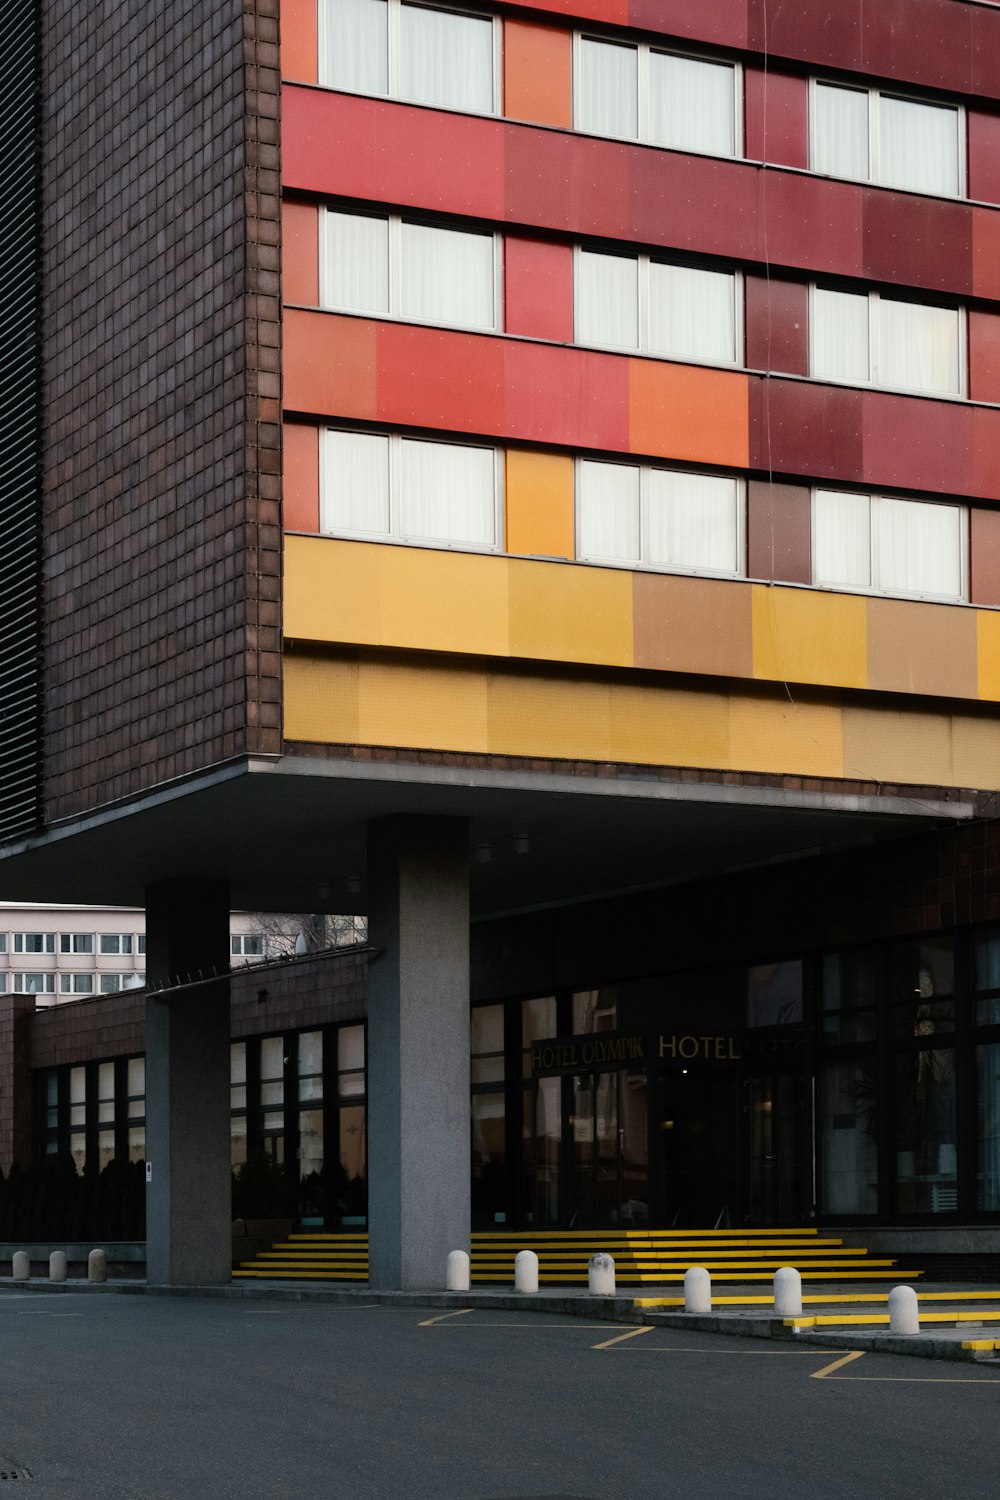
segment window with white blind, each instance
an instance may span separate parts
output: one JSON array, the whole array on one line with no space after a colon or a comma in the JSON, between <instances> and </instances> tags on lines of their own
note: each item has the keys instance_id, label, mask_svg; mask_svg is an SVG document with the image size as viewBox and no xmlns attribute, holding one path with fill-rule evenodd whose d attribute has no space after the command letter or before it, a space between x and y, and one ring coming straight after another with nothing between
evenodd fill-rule
<instances>
[{"instance_id":1,"label":"window with white blind","mask_svg":"<svg viewBox=\"0 0 1000 1500\"><path fill-rule=\"evenodd\" d=\"M577 556L582 560L664 571L675 571L724 576L741 576L744 570L743 483L735 478L600 461L580 460L577 466Z\"/></svg>"},{"instance_id":2,"label":"window with white blind","mask_svg":"<svg viewBox=\"0 0 1000 1500\"><path fill-rule=\"evenodd\" d=\"M882 91L814 80L811 92L811 165L814 171L934 195L958 196L965 192L964 120L962 111L955 106L899 97Z\"/></svg>"},{"instance_id":3,"label":"window with white blind","mask_svg":"<svg viewBox=\"0 0 1000 1500\"><path fill-rule=\"evenodd\" d=\"M334 89L393 97L446 109L485 114L498 113L499 83L500 22L492 16L403 0L319 0L319 33L320 83Z\"/></svg>"},{"instance_id":4,"label":"window with white blind","mask_svg":"<svg viewBox=\"0 0 1000 1500\"><path fill-rule=\"evenodd\" d=\"M374 216L327 209L320 214L320 294L323 307L433 324L493 330L500 328L500 243L497 235L411 221L394 216Z\"/></svg>"},{"instance_id":5,"label":"window with white blind","mask_svg":"<svg viewBox=\"0 0 1000 1500\"><path fill-rule=\"evenodd\" d=\"M740 74L734 63L669 53L642 44L634 45L580 34L575 40L575 128L594 134L638 140L673 150L732 157L740 152L739 109Z\"/></svg>"},{"instance_id":6,"label":"window with white blind","mask_svg":"<svg viewBox=\"0 0 1000 1500\"><path fill-rule=\"evenodd\" d=\"M734 364L742 360L742 280L735 272L664 263L646 256L622 256L581 248L576 255L576 338L578 342L699 362Z\"/></svg>"},{"instance_id":7,"label":"window with white blind","mask_svg":"<svg viewBox=\"0 0 1000 1500\"><path fill-rule=\"evenodd\" d=\"M945 600L966 599L968 511L964 506L858 493L818 489L813 492L812 529L812 570L814 583L839 588Z\"/></svg>"},{"instance_id":8,"label":"window with white blind","mask_svg":"<svg viewBox=\"0 0 1000 1500\"><path fill-rule=\"evenodd\" d=\"M859 293L814 286L811 298L810 331L810 370L813 377L947 396L965 395L965 310L900 300L877 292Z\"/></svg>"},{"instance_id":9,"label":"window with white blind","mask_svg":"<svg viewBox=\"0 0 1000 1500\"><path fill-rule=\"evenodd\" d=\"M411 438L398 435L326 429L323 438L321 468L321 530L331 534L372 539L386 539L474 550L497 550L501 543L502 453L492 448Z\"/></svg>"}]
</instances>

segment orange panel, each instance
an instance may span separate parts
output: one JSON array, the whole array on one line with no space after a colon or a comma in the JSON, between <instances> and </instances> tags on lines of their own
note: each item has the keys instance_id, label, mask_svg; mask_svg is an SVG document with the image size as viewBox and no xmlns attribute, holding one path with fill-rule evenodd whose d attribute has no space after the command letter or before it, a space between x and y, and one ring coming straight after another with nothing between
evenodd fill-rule
<instances>
[{"instance_id":1,"label":"orange panel","mask_svg":"<svg viewBox=\"0 0 1000 1500\"><path fill-rule=\"evenodd\" d=\"M511 118L559 127L572 128L571 34L569 30L507 18L504 24L504 114Z\"/></svg>"},{"instance_id":2,"label":"orange panel","mask_svg":"<svg viewBox=\"0 0 1000 1500\"><path fill-rule=\"evenodd\" d=\"M742 374L636 359L630 360L630 448L633 452L742 467L748 465L748 381Z\"/></svg>"},{"instance_id":3,"label":"orange panel","mask_svg":"<svg viewBox=\"0 0 1000 1500\"><path fill-rule=\"evenodd\" d=\"M283 486L284 526L286 530L316 533L319 529L319 429L316 425L285 422L283 432Z\"/></svg>"},{"instance_id":4,"label":"orange panel","mask_svg":"<svg viewBox=\"0 0 1000 1500\"><path fill-rule=\"evenodd\" d=\"M969 366L969 395L972 400L994 403L1000 402L1000 315L990 312L969 309L968 316Z\"/></svg>"},{"instance_id":5,"label":"orange panel","mask_svg":"<svg viewBox=\"0 0 1000 1500\"><path fill-rule=\"evenodd\" d=\"M282 293L284 302L302 304L311 307L318 306L319 299L318 233L318 209L316 205L286 201L282 202Z\"/></svg>"},{"instance_id":6,"label":"orange panel","mask_svg":"<svg viewBox=\"0 0 1000 1500\"><path fill-rule=\"evenodd\" d=\"M284 315L284 406L286 410L322 415L351 417L368 420L376 419L376 325L369 321L287 308Z\"/></svg>"},{"instance_id":7,"label":"orange panel","mask_svg":"<svg viewBox=\"0 0 1000 1500\"><path fill-rule=\"evenodd\" d=\"M316 0L281 0L280 22L281 42L281 74L283 79L315 84L318 80L317 7Z\"/></svg>"},{"instance_id":8,"label":"orange panel","mask_svg":"<svg viewBox=\"0 0 1000 1500\"><path fill-rule=\"evenodd\" d=\"M575 554L574 495L574 466L571 457L519 449L509 449L506 456L506 551L523 555L573 558Z\"/></svg>"}]
</instances>

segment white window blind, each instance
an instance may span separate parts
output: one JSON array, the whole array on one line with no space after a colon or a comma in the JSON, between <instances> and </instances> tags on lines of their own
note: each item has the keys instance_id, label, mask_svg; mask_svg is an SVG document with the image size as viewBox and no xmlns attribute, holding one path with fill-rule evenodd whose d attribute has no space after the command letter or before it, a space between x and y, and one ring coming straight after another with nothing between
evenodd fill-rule
<instances>
[{"instance_id":1,"label":"white window blind","mask_svg":"<svg viewBox=\"0 0 1000 1500\"><path fill-rule=\"evenodd\" d=\"M491 549L499 546L498 493L499 454L490 448L405 438L395 434L375 434L328 429L323 437L321 479L321 530L331 534Z\"/></svg>"},{"instance_id":2,"label":"white window blind","mask_svg":"<svg viewBox=\"0 0 1000 1500\"><path fill-rule=\"evenodd\" d=\"M694 58L677 56L653 51L649 57L649 138L653 143L679 150L729 156L735 153L735 75L733 66Z\"/></svg>"},{"instance_id":3,"label":"white window blind","mask_svg":"<svg viewBox=\"0 0 1000 1500\"><path fill-rule=\"evenodd\" d=\"M875 89L861 90L818 81L813 84L811 165L817 171L929 194L956 196L963 191L962 115L957 107L925 101L901 98Z\"/></svg>"},{"instance_id":4,"label":"white window blind","mask_svg":"<svg viewBox=\"0 0 1000 1500\"><path fill-rule=\"evenodd\" d=\"M810 326L810 371L814 377L938 395L961 396L965 392L964 351L964 315L963 310L900 300L875 293L857 293L814 287L811 303Z\"/></svg>"},{"instance_id":5,"label":"white window blind","mask_svg":"<svg viewBox=\"0 0 1000 1500\"><path fill-rule=\"evenodd\" d=\"M739 150L737 96L738 74L734 65L709 59L677 55L651 49L647 44L627 45L586 36L577 38L575 128L604 136L641 140L672 149L732 156Z\"/></svg>"},{"instance_id":6,"label":"white window blind","mask_svg":"<svg viewBox=\"0 0 1000 1500\"><path fill-rule=\"evenodd\" d=\"M405 0L319 0L320 83L331 88L397 97L442 108L481 113L497 112L496 67L497 29L493 17Z\"/></svg>"},{"instance_id":7,"label":"white window blind","mask_svg":"<svg viewBox=\"0 0 1000 1500\"><path fill-rule=\"evenodd\" d=\"M667 265L646 256L626 257L581 249L576 262L577 289L576 339L581 342L690 360L734 364L740 359L741 298L742 284L735 273L688 266Z\"/></svg>"},{"instance_id":8,"label":"white window blind","mask_svg":"<svg viewBox=\"0 0 1000 1500\"><path fill-rule=\"evenodd\" d=\"M737 576L743 569L742 483L737 479L581 459L578 468L578 556L585 560L671 570Z\"/></svg>"},{"instance_id":9,"label":"white window blind","mask_svg":"<svg viewBox=\"0 0 1000 1500\"><path fill-rule=\"evenodd\" d=\"M815 490L813 500L812 572L815 583L892 594L955 600L965 598L965 536L969 519L966 507L883 496L822 490Z\"/></svg>"},{"instance_id":10,"label":"white window blind","mask_svg":"<svg viewBox=\"0 0 1000 1500\"><path fill-rule=\"evenodd\" d=\"M498 326L497 289L497 243L495 235L416 223L393 216L377 217L326 210L321 217L321 302L326 307L463 327L494 329Z\"/></svg>"}]
</instances>

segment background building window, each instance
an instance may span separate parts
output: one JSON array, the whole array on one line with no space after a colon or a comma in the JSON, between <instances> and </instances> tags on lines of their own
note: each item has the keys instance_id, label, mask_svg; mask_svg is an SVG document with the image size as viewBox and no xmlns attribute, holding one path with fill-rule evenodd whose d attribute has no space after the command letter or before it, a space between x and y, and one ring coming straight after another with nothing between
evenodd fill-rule
<instances>
[{"instance_id":1,"label":"background building window","mask_svg":"<svg viewBox=\"0 0 1000 1500\"><path fill-rule=\"evenodd\" d=\"M322 530L331 533L496 550L500 533L498 497L502 467L501 455L494 449L404 438L394 435L348 432L332 429L324 434L321 509Z\"/></svg>"},{"instance_id":2,"label":"background building window","mask_svg":"<svg viewBox=\"0 0 1000 1500\"><path fill-rule=\"evenodd\" d=\"M710 59L676 55L653 49L644 44L634 46L583 36L577 40L576 128L595 134L640 140L677 150L732 157L739 150L737 100L738 73L734 65Z\"/></svg>"},{"instance_id":3,"label":"background building window","mask_svg":"<svg viewBox=\"0 0 1000 1500\"><path fill-rule=\"evenodd\" d=\"M962 310L895 299L875 292L859 293L816 287L812 294L810 324L810 371L813 377L940 395L960 396L964 394L964 314Z\"/></svg>"},{"instance_id":4,"label":"background building window","mask_svg":"<svg viewBox=\"0 0 1000 1500\"><path fill-rule=\"evenodd\" d=\"M957 196L964 190L961 112L956 107L893 96L874 89L858 89L816 81L812 93L812 166L815 171L924 193Z\"/></svg>"},{"instance_id":5,"label":"background building window","mask_svg":"<svg viewBox=\"0 0 1000 1500\"><path fill-rule=\"evenodd\" d=\"M93 993L94 989L94 975L90 973L81 973L68 974L64 973L59 975L60 985L60 993L64 994L85 995Z\"/></svg>"},{"instance_id":6,"label":"background building window","mask_svg":"<svg viewBox=\"0 0 1000 1500\"><path fill-rule=\"evenodd\" d=\"M18 954L53 954L55 950L55 933L14 933L13 938L13 953Z\"/></svg>"},{"instance_id":7,"label":"background building window","mask_svg":"<svg viewBox=\"0 0 1000 1500\"><path fill-rule=\"evenodd\" d=\"M965 597L967 514L966 507L839 491L815 490L813 498L813 582L823 585L920 597L958 600Z\"/></svg>"},{"instance_id":8,"label":"background building window","mask_svg":"<svg viewBox=\"0 0 1000 1500\"><path fill-rule=\"evenodd\" d=\"M732 478L581 460L578 466L578 556L584 560L643 566L659 570L738 576L743 568L742 482Z\"/></svg>"},{"instance_id":9,"label":"background building window","mask_svg":"<svg viewBox=\"0 0 1000 1500\"><path fill-rule=\"evenodd\" d=\"M47 973L15 972L13 978L13 988L15 993L46 994L55 994L55 974Z\"/></svg>"},{"instance_id":10,"label":"background building window","mask_svg":"<svg viewBox=\"0 0 1000 1500\"><path fill-rule=\"evenodd\" d=\"M397 0L323 0L319 10L321 83L332 88L397 97L443 108L480 113L496 112L497 25L491 17Z\"/></svg>"},{"instance_id":11,"label":"background building window","mask_svg":"<svg viewBox=\"0 0 1000 1500\"><path fill-rule=\"evenodd\" d=\"M94 950L93 939L93 934L87 933L62 933L60 937L60 953L65 954L92 954Z\"/></svg>"},{"instance_id":12,"label":"background building window","mask_svg":"<svg viewBox=\"0 0 1000 1500\"><path fill-rule=\"evenodd\" d=\"M498 243L496 235L386 217L378 217L327 210L321 216L321 300L325 307L444 325L493 330L500 326L498 299Z\"/></svg>"},{"instance_id":13,"label":"background building window","mask_svg":"<svg viewBox=\"0 0 1000 1500\"><path fill-rule=\"evenodd\" d=\"M741 282L735 273L692 266L667 264L646 256L630 257L583 249L577 256L576 338L580 342L638 351L684 360L734 364L741 358L739 332L742 321Z\"/></svg>"},{"instance_id":14,"label":"background building window","mask_svg":"<svg viewBox=\"0 0 1000 1500\"><path fill-rule=\"evenodd\" d=\"M101 955L131 955L133 951L133 936L128 934L100 934L99 947Z\"/></svg>"}]
</instances>

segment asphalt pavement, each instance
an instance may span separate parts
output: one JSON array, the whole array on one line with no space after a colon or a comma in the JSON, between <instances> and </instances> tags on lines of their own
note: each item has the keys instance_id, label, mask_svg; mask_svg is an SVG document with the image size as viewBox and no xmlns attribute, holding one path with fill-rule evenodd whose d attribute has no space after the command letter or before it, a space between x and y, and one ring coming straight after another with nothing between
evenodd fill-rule
<instances>
[{"instance_id":1,"label":"asphalt pavement","mask_svg":"<svg viewBox=\"0 0 1000 1500\"><path fill-rule=\"evenodd\" d=\"M86 1500L495 1500L731 1500L997 1500L1000 1368L931 1361L534 1312L298 1303L245 1299L61 1296L0 1293L0 1491Z\"/></svg>"}]
</instances>

